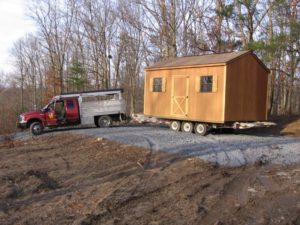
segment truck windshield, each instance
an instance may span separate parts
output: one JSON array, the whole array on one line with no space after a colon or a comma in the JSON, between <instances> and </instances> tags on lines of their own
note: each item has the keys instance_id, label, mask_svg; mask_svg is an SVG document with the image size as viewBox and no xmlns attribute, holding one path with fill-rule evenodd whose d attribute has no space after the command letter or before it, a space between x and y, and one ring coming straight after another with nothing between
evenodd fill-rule
<instances>
[{"instance_id":1,"label":"truck windshield","mask_svg":"<svg viewBox=\"0 0 300 225\"><path fill-rule=\"evenodd\" d=\"M53 104L53 101L50 101L50 102L40 110L43 112L45 112L49 110L51 104Z\"/></svg>"}]
</instances>

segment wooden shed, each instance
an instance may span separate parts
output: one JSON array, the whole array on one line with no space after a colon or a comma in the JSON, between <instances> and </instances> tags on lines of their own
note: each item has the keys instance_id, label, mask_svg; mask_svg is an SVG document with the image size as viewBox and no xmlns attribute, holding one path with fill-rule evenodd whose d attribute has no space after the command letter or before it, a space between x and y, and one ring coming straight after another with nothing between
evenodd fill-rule
<instances>
[{"instance_id":1,"label":"wooden shed","mask_svg":"<svg viewBox=\"0 0 300 225\"><path fill-rule=\"evenodd\" d=\"M224 124L228 122L245 121L262 121L267 120L267 91L269 70L255 54L250 51L241 51L237 52L186 57L178 57L159 62L145 69L144 106L144 114L148 116L153 116L178 121L202 122L208 124Z\"/></svg>"}]
</instances>

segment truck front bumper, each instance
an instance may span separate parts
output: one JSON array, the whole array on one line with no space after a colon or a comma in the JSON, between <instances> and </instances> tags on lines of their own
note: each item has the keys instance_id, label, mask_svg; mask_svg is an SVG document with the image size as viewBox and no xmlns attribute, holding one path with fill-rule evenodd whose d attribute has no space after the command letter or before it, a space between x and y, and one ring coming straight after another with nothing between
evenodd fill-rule
<instances>
[{"instance_id":1,"label":"truck front bumper","mask_svg":"<svg viewBox=\"0 0 300 225\"><path fill-rule=\"evenodd\" d=\"M18 121L20 122L17 122L17 127L20 129L26 129L27 127L27 122L22 121Z\"/></svg>"}]
</instances>

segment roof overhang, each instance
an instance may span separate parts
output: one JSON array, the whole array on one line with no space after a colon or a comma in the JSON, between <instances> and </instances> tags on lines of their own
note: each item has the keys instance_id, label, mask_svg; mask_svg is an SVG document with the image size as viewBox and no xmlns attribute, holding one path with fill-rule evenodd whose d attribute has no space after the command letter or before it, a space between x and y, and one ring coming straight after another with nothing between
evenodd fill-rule
<instances>
[{"instance_id":1,"label":"roof overhang","mask_svg":"<svg viewBox=\"0 0 300 225\"><path fill-rule=\"evenodd\" d=\"M148 71L166 70L175 69L181 69L192 68L211 67L221 66L225 66L237 60L246 55L251 54L256 60L265 70L268 73L270 73L270 71L262 61L251 51L245 51L244 53L230 60L223 63L219 63L203 64L188 65L180 66L176 66L158 67L147 67L143 70Z\"/></svg>"},{"instance_id":2,"label":"roof overhang","mask_svg":"<svg viewBox=\"0 0 300 225\"><path fill-rule=\"evenodd\" d=\"M168 67L162 67L154 68L146 67L145 70L148 71L164 70L175 69L181 69L192 68L209 67L224 66L227 64L225 63L219 63L215 64L205 64L201 65L201 64L192 65L184 66Z\"/></svg>"},{"instance_id":3,"label":"roof overhang","mask_svg":"<svg viewBox=\"0 0 300 225\"><path fill-rule=\"evenodd\" d=\"M228 64L229 64L237 60L246 55L251 54L260 65L264 68L267 73L270 73L270 71L266 66L252 51L249 51L245 53L246 54L240 55L240 56L233 59L225 63Z\"/></svg>"}]
</instances>

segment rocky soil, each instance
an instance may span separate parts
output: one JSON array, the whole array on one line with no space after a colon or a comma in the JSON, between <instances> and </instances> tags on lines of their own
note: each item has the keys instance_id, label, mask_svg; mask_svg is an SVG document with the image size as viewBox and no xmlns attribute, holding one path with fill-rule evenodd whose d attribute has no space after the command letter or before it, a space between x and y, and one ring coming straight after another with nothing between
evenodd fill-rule
<instances>
[{"instance_id":1,"label":"rocky soil","mask_svg":"<svg viewBox=\"0 0 300 225\"><path fill-rule=\"evenodd\" d=\"M140 148L125 144L120 144L98 137L55 132L44 136L22 140L5 139L0 142L0 224L125 224L156 224L202 224L206 225L237 224L300 224L300 164L282 165L275 165L263 160L258 161L253 165L245 165L238 167L226 167L204 161L198 158Z\"/></svg>"}]
</instances>

